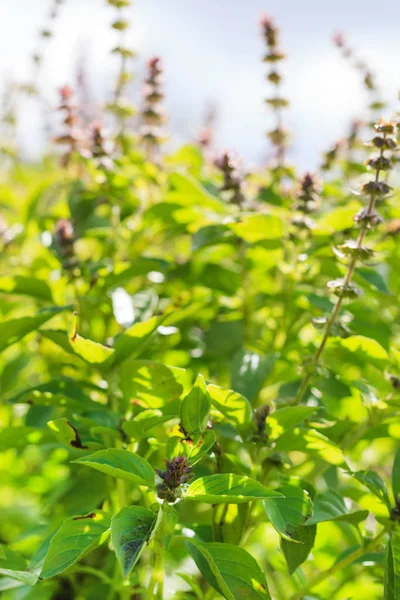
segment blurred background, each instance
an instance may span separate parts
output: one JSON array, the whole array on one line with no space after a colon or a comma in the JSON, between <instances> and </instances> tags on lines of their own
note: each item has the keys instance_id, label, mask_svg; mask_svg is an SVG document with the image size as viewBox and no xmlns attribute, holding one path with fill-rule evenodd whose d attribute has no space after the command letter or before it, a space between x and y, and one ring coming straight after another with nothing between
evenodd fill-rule
<instances>
[{"instance_id":1,"label":"blurred background","mask_svg":"<svg viewBox=\"0 0 400 600\"><path fill-rule=\"evenodd\" d=\"M269 155L269 144L264 132L273 126L273 118L263 100L272 92L265 78L266 65L261 62L264 48L260 33L259 18L262 11L271 14L281 29L281 44L288 56L280 68L284 78L283 93L292 103L285 113L286 123L293 135L289 156L303 169L315 168L328 144L334 143L338 130L347 135L351 119L367 108L368 99L359 74L353 70L332 42L333 33L344 32L349 44L368 65L373 73L379 71L377 83L389 105L385 116L396 110L400 79L398 25L400 18L400 4L394 0L337 0L330 2L315 0L138 0L125 13L132 25L127 43L139 53L134 63L136 77L131 87L131 97L140 102L140 79L146 59L155 54L162 56L165 65L166 105L169 116L169 131L174 133L175 143L195 139L210 106L216 109L216 147L235 149L252 165L261 164ZM112 96L119 60L107 52L117 44L118 33L109 27L115 16L114 10L102 0L66 0L55 23L54 34L46 46L38 84L52 107L57 105L57 87L67 84L75 88L78 76L85 77L87 98L93 114L102 117L102 104ZM39 31L47 25L52 0L3 0L0 4L0 69L3 94L11 83L29 83L32 76L32 55L36 49ZM33 159L43 150L45 143L43 111L35 100L25 96L18 101L17 139L24 157Z\"/></svg>"}]
</instances>

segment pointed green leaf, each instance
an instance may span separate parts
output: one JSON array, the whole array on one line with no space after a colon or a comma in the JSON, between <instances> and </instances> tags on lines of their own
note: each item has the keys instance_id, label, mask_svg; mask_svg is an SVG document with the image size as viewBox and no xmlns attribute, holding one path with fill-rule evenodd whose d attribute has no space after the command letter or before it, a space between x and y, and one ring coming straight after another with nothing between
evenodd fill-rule
<instances>
[{"instance_id":1,"label":"pointed green leaf","mask_svg":"<svg viewBox=\"0 0 400 600\"><path fill-rule=\"evenodd\" d=\"M24 295L33 297L42 300L53 302L52 293L50 288L47 282L36 278L37 277L16 276L12 277L0 277L0 293L3 292L14 295Z\"/></svg>"},{"instance_id":2,"label":"pointed green leaf","mask_svg":"<svg viewBox=\"0 0 400 600\"><path fill-rule=\"evenodd\" d=\"M234 232L234 233L249 243L255 243L263 240L281 238L284 233L283 224L280 218L274 215L258 214L254 215L245 216L241 221L232 223L231 222L230 227Z\"/></svg>"},{"instance_id":3,"label":"pointed green leaf","mask_svg":"<svg viewBox=\"0 0 400 600\"><path fill-rule=\"evenodd\" d=\"M207 246L224 243L233 243L236 238L230 229L227 225L213 224L202 227L196 231L193 237L192 244L192 249L194 251Z\"/></svg>"},{"instance_id":4,"label":"pointed green leaf","mask_svg":"<svg viewBox=\"0 0 400 600\"><path fill-rule=\"evenodd\" d=\"M280 436L276 441L275 448L278 451L301 451L311 456L316 455L331 464L339 466L346 467L346 462L342 450L333 442L328 438L316 430L297 427Z\"/></svg>"},{"instance_id":5,"label":"pointed green leaf","mask_svg":"<svg viewBox=\"0 0 400 600\"><path fill-rule=\"evenodd\" d=\"M67 378L60 378L23 390L6 401L10 404L22 404L27 403L42 406L66 406L70 408L99 409L99 404L93 402L85 392L81 383Z\"/></svg>"},{"instance_id":6,"label":"pointed green leaf","mask_svg":"<svg viewBox=\"0 0 400 600\"><path fill-rule=\"evenodd\" d=\"M155 487L155 471L147 461L138 455L123 449L108 449L106 450L101 450L93 454L78 459L71 462L85 465L111 476L134 482L135 484L153 488Z\"/></svg>"},{"instance_id":7,"label":"pointed green leaf","mask_svg":"<svg viewBox=\"0 0 400 600\"><path fill-rule=\"evenodd\" d=\"M33 586L35 585L38 579L38 575L27 570L27 564L25 559L5 545L0 544L0 575L11 578L13 580L18 581L26 585Z\"/></svg>"},{"instance_id":8,"label":"pointed green leaf","mask_svg":"<svg viewBox=\"0 0 400 600\"><path fill-rule=\"evenodd\" d=\"M164 415L159 409L148 409L140 413L133 419L129 421L125 421L122 426L123 431L132 438L137 439L141 439L146 436L150 430L169 421L175 417L172 415Z\"/></svg>"},{"instance_id":9,"label":"pointed green leaf","mask_svg":"<svg viewBox=\"0 0 400 600\"><path fill-rule=\"evenodd\" d=\"M385 563L384 588L384 600L399 600L400 596L400 535L399 531L395 531L391 536L388 543L386 552Z\"/></svg>"},{"instance_id":10,"label":"pointed green leaf","mask_svg":"<svg viewBox=\"0 0 400 600\"><path fill-rule=\"evenodd\" d=\"M88 363L99 366L105 366L106 363L109 362L114 353L114 350L99 343L84 338L77 333L77 314L74 313L68 335L70 346L73 352Z\"/></svg>"},{"instance_id":11,"label":"pointed green leaf","mask_svg":"<svg viewBox=\"0 0 400 600\"><path fill-rule=\"evenodd\" d=\"M391 504L386 486L380 476L376 473L368 470L364 470L350 473L355 479L364 485L377 497L385 504L390 512Z\"/></svg>"},{"instance_id":12,"label":"pointed green leaf","mask_svg":"<svg viewBox=\"0 0 400 600\"><path fill-rule=\"evenodd\" d=\"M230 422L239 429L247 427L251 423L252 417L252 408L248 400L243 396L235 391L222 388L216 385L211 384L206 386L211 398L213 406Z\"/></svg>"},{"instance_id":13,"label":"pointed green leaf","mask_svg":"<svg viewBox=\"0 0 400 600\"><path fill-rule=\"evenodd\" d=\"M187 174L177 172L173 172L169 176L170 189L167 194L166 198L166 202L176 203L187 207L198 206L203 216L205 209L210 209L214 212L223 213L225 209L223 204L219 199L208 192L206 188L199 184L195 178Z\"/></svg>"},{"instance_id":14,"label":"pointed green leaf","mask_svg":"<svg viewBox=\"0 0 400 600\"><path fill-rule=\"evenodd\" d=\"M172 367L148 360L139 360L129 359L122 364L119 369L122 392L126 401L141 400L148 408L155 409L163 408L168 404L180 397L189 385L189 379L190 375L182 368Z\"/></svg>"},{"instance_id":15,"label":"pointed green leaf","mask_svg":"<svg viewBox=\"0 0 400 600\"><path fill-rule=\"evenodd\" d=\"M63 307L54 307L40 311L35 316L27 316L8 320L0 323L0 329L1 333L0 340L0 353L9 346L17 342L31 332L37 330L43 324L58 314L70 308L71 307L65 306Z\"/></svg>"},{"instance_id":16,"label":"pointed green leaf","mask_svg":"<svg viewBox=\"0 0 400 600\"><path fill-rule=\"evenodd\" d=\"M139 356L152 337L159 327L167 317L169 315L165 314L160 316L154 316L146 321L136 323L119 335L116 339L114 345L115 352L112 361L114 366L120 365L124 361L129 358Z\"/></svg>"},{"instance_id":17,"label":"pointed green leaf","mask_svg":"<svg viewBox=\"0 0 400 600\"><path fill-rule=\"evenodd\" d=\"M303 526L297 529L292 536L291 541L281 538L281 548L287 563L289 574L292 575L296 570L307 558L313 548L316 534L317 525L307 527ZM298 542L294 545L293 541Z\"/></svg>"},{"instance_id":18,"label":"pointed green leaf","mask_svg":"<svg viewBox=\"0 0 400 600\"><path fill-rule=\"evenodd\" d=\"M259 482L245 476L237 475L229 473L202 477L193 482L189 487L185 495L185 499L201 502L205 502L215 504L227 503L238 504L245 503L253 500L278 497L283 497L280 493L265 487Z\"/></svg>"},{"instance_id":19,"label":"pointed green leaf","mask_svg":"<svg viewBox=\"0 0 400 600\"><path fill-rule=\"evenodd\" d=\"M316 411L316 407L300 406L293 406L285 407L277 410L268 416L266 424L267 424L267 430L269 435L269 439L274 440L287 431L291 429L306 419Z\"/></svg>"},{"instance_id":20,"label":"pointed green leaf","mask_svg":"<svg viewBox=\"0 0 400 600\"><path fill-rule=\"evenodd\" d=\"M385 368L389 359L386 351L376 340L360 335L343 338L333 337L328 340L324 353L327 363L334 367L337 365L346 364L354 365L363 368L369 365L373 365L378 368Z\"/></svg>"},{"instance_id":21,"label":"pointed green leaf","mask_svg":"<svg viewBox=\"0 0 400 600\"><path fill-rule=\"evenodd\" d=\"M207 455L213 447L216 441L216 436L214 430L206 430L203 434L196 436L194 440L189 440L176 436L172 436L168 438L166 446L166 455L169 460L175 457L182 455L186 456L191 466L193 466L199 462L203 457Z\"/></svg>"},{"instance_id":22,"label":"pointed green leaf","mask_svg":"<svg viewBox=\"0 0 400 600\"><path fill-rule=\"evenodd\" d=\"M149 539L156 521L156 515L149 510L140 506L123 507L112 519L111 524L111 541L121 567L124 577L128 577L139 558Z\"/></svg>"},{"instance_id":23,"label":"pointed green leaf","mask_svg":"<svg viewBox=\"0 0 400 600\"><path fill-rule=\"evenodd\" d=\"M106 541L109 535L110 519L108 514L99 510L97 510L87 515L77 516L67 519L60 527L51 540L49 549L44 562L41 574L42 579L47 579L55 576L63 572L89 552L93 550Z\"/></svg>"},{"instance_id":24,"label":"pointed green leaf","mask_svg":"<svg viewBox=\"0 0 400 600\"><path fill-rule=\"evenodd\" d=\"M264 507L269 521L282 537L290 541L296 541L293 536L297 529L307 521L311 517L313 510L313 505L308 492L297 486L288 484L279 487L277 491L285 497L269 499L263 501Z\"/></svg>"},{"instance_id":25,"label":"pointed green leaf","mask_svg":"<svg viewBox=\"0 0 400 600\"><path fill-rule=\"evenodd\" d=\"M86 449L89 447L82 444L82 442L78 432L74 425L72 425L64 416L63 418L57 419L53 421L49 421L48 426L55 436L58 441L63 444L76 448Z\"/></svg>"},{"instance_id":26,"label":"pointed green leaf","mask_svg":"<svg viewBox=\"0 0 400 600\"><path fill-rule=\"evenodd\" d=\"M357 523L365 519L368 515L368 511L358 511L351 513L349 513L342 496L335 490L332 489L325 492L320 493L315 496L314 503L314 512L311 518L307 521L306 525L309 526L322 522L331 521L344 521Z\"/></svg>"},{"instance_id":27,"label":"pointed green leaf","mask_svg":"<svg viewBox=\"0 0 400 600\"><path fill-rule=\"evenodd\" d=\"M29 571L22 571L14 570L10 569L0 568L0 575L11 578L13 580L19 581L25 585L28 585L32 587L37 583L38 579L38 575Z\"/></svg>"},{"instance_id":28,"label":"pointed green leaf","mask_svg":"<svg viewBox=\"0 0 400 600\"><path fill-rule=\"evenodd\" d=\"M189 434L189 435L202 433L206 429L208 421L211 404L211 399L202 376L198 375L193 388L185 398L184 397L181 403L180 412L181 424L185 432Z\"/></svg>"},{"instance_id":29,"label":"pointed green leaf","mask_svg":"<svg viewBox=\"0 0 400 600\"><path fill-rule=\"evenodd\" d=\"M266 581L264 575L255 559L244 549L230 544L218 543L201 543L193 539L185 541L188 551L194 560L199 570L208 583L228 600L271 600Z\"/></svg>"}]
</instances>

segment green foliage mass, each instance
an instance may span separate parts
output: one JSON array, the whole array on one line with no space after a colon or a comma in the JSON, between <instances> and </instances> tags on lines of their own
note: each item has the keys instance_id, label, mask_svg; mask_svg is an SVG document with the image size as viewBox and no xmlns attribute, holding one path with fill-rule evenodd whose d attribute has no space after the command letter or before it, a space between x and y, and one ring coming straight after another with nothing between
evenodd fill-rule
<instances>
[{"instance_id":1,"label":"green foliage mass","mask_svg":"<svg viewBox=\"0 0 400 600\"><path fill-rule=\"evenodd\" d=\"M150 129L132 133L129 112L121 100L128 78L122 76L111 111L117 127L107 140L97 124L83 146L69 134L61 167L55 151L34 166L4 152L0 184L0 590L5 600L131 599L282 600L400 599L400 291L399 192L396 186L396 125L385 120L361 130L373 150L349 139L343 153L324 169L324 184L312 174L301 175L285 161L281 137L272 140L278 148L278 164L245 175L229 153L212 162L206 144L185 145L174 152L159 150L163 138ZM146 115L148 128L154 97L161 102L158 58L149 63ZM61 92L70 127L76 123L68 89ZM117 12L130 5L126 0L107 1ZM360 195L352 198L348 181L359 183ZM129 25L120 18L112 27L121 33ZM124 63L130 56L127 48L117 47Z\"/></svg>"}]
</instances>

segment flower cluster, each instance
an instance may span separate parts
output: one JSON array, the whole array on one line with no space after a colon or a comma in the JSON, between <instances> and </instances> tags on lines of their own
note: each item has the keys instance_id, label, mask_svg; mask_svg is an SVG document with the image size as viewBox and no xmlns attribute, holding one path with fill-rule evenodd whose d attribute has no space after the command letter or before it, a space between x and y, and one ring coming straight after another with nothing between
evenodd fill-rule
<instances>
[{"instance_id":1,"label":"flower cluster","mask_svg":"<svg viewBox=\"0 0 400 600\"><path fill-rule=\"evenodd\" d=\"M135 57L135 52L126 45L126 33L130 26L124 15L124 9L131 5L131 0L107 0L108 4L117 10L117 15L112 24L112 28L118 33L119 38L117 46L111 52L120 57L120 67L117 79L113 101L107 105L108 110L115 115L119 122L120 128L120 142L124 141L125 137L125 132L126 120L130 118L135 112L134 108L126 98L126 89L128 84L132 79L132 75L127 69L127 62Z\"/></svg>"},{"instance_id":2,"label":"flower cluster","mask_svg":"<svg viewBox=\"0 0 400 600\"><path fill-rule=\"evenodd\" d=\"M318 208L320 199L321 189L321 185L320 181L316 175L307 172L300 179L296 193L296 201L294 207L295 210L298 214L292 219L292 224L301 229L312 230L315 226L314 221L308 216Z\"/></svg>"},{"instance_id":3,"label":"flower cluster","mask_svg":"<svg viewBox=\"0 0 400 600\"><path fill-rule=\"evenodd\" d=\"M147 63L147 71L144 82L143 99L143 106L141 111L141 115L143 123L140 133L141 138L149 154L152 155L158 148L162 140L163 135L161 127L165 120L165 114L161 103L164 98L162 87L163 68L161 58L156 56L149 59Z\"/></svg>"},{"instance_id":4,"label":"flower cluster","mask_svg":"<svg viewBox=\"0 0 400 600\"><path fill-rule=\"evenodd\" d=\"M114 147L112 143L106 138L102 123L97 121L93 123L91 127L90 144L90 155L94 158L97 165L98 166L106 170L112 169L114 163L111 157Z\"/></svg>"},{"instance_id":5,"label":"flower cluster","mask_svg":"<svg viewBox=\"0 0 400 600\"><path fill-rule=\"evenodd\" d=\"M77 106L72 102L73 90L68 86L64 86L59 90L60 100L59 110L64 113L63 123L65 127L64 131L53 140L57 143L66 147L66 151L62 157L62 166L68 166L74 153L78 151L81 140L81 135L77 128L78 117L77 110Z\"/></svg>"},{"instance_id":6,"label":"flower cluster","mask_svg":"<svg viewBox=\"0 0 400 600\"><path fill-rule=\"evenodd\" d=\"M321 165L321 171L326 171L324 172L330 171L340 157L342 151L344 146L343 140L337 140L334 144L330 149L323 154L323 161Z\"/></svg>"},{"instance_id":7,"label":"flower cluster","mask_svg":"<svg viewBox=\"0 0 400 600\"><path fill-rule=\"evenodd\" d=\"M254 442L255 441L267 442L266 423L267 418L269 415L271 410L269 405L264 405L254 410L253 420L255 432L253 438Z\"/></svg>"},{"instance_id":8,"label":"flower cluster","mask_svg":"<svg viewBox=\"0 0 400 600\"><path fill-rule=\"evenodd\" d=\"M169 461L166 458L166 470L163 471L156 469L158 475L163 481L157 488L158 498L167 500L169 502L174 502L180 495L180 486L190 481L193 477L192 468L185 456L178 456Z\"/></svg>"},{"instance_id":9,"label":"flower cluster","mask_svg":"<svg viewBox=\"0 0 400 600\"><path fill-rule=\"evenodd\" d=\"M220 189L222 193L227 195L229 203L236 205L241 208L245 200L245 197L243 192L244 186L244 179L239 169L240 165L239 161L230 152L226 151L216 158L215 165L222 172L223 178L223 183Z\"/></svg>"},{"instance_id":10,"label":"flower cluster","mask_svg":"<svg viewBox=\"0 0 400 600\"><path fill-rule=\"evenodd\" d=\"M282 109L288 106L288 100L282 97L279 92L279 88L282 80L282 77L277 67L280 61L284 59L286 55L279 49L279 30L275 25L271 17L265 14L261 18L261 22L262 35L266 45L267 51L263 60L270 65L270 70L267 76L267 80L275 87L275 94L270 98L266 99L266 103L273 109L276 117L276 127L267 134L276 150L276 161L278 167L282 167L284 163L284 154L288 139L288 135L287 131L282 124Z\"/></svg>"},{"instance_id":11,"label":"flower cluster","mask_svg":"<svg viewBox=\"0 0 400 600\"><path fill-rule=\"evenodd\" d=\"M75 238L74 229L71 221L65 218L60 220L56 223L55 230L55 239L56 247L62 261L64 268L67 269L72 266L75 252L74 246Z\"/></svg>"},{"instance_id":12,"label":"flower cluster","mask_svg":"<svg viewBox=\"0 0 400 600\"><path fill-rule=\"evenodd\" d=\"M362 185L361 194L369 199L367 206L358 211L354 218L355 224L359 226L360 230L357 240L348 240L338 248L337 254L341 257L350 257L350 262L344 279L338 279L328 282L328 287L341 299L345 298L354 299L361 295L361 290L351 282L357 261L369 260L373 255L373 250L363 243L368 230L372 229L377 225L382 222L382 218L376 210L376 204L383 201L392 190L386 181L380 179L381 173L390 171L392 167L391 158L385 155L386 151L393 152L397 147L397 126L395 122L382 119L375 126L376 134L369 144L377 151L367 160L367 166L375 172L373 179Z\"/></svg>"}]
</instances>

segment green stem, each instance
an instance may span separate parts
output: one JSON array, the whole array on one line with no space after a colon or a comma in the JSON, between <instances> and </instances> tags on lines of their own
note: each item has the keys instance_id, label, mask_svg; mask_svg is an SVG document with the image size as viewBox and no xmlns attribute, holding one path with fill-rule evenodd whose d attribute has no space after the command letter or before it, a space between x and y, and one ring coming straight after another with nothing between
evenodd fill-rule
<instances>
[{"instance_id":1,"label":"green stem","mask_svg":"<svg viewBox=\"0 0 400 600\"><path fill-rule=\"evenodd\" d=\"M163 532L163 522L162 520L154 537L154 543L153 554L154 558L152 574L148 587L146 596L146 600L162 600L163 596L164 572L164 555ZM162 511L166 501L164 503L160 509Z\"/></svg>"},{"instance_id":2,"label":"green stem","mask_svg":"<svg viewBox=\"0 0 400 600\"><path fill-rule=\"evenodd\" d=\"M74 572L79 573L84 573L98 578L108 585L113 587L114 583L113 579L101 571L97 569L87 566L80 565L76 565L74 569Z\"/></svg>"},{"instance_id":3,"label":"green stem","mask_svg":"<svg viewBox=\"0 0 400 600\"><path fill-rule=\"evenodd\" d=\"M239 256L241 275L242 297L242 310L243 316L244 338L244 342L248 342L250 334L250 322L251 310L249 292L249 286L247 270L246 259L246 248L244 240L240 238L238 241L239 245Z\"/></svg>"},{"instance_id":4,"label":"green stem","mask_svg":"<svg viewBox=\"0 0 400 600\"><path fill-rule=\"evenodd\" d=\"M341 560L337 562L325 571L319 573L310 579L306 585L299 591L294 594L289 600L299 600L310 591L340 571L351 565L356 560L362 556L367 552L371 552L381 543L382 539L387 532L385 527L377 536L369 541L366 545L361 547L349 554Z\"/></svg>"},{"instance_id":5,"label":"green stem","mask_svg":"<svg viewBox=\"0 0 400 600\"><path fill-rule=\"evenodd\" d=\"M108 477L110 489L110 504L115 515L123 507L127 505L127 494L125 481L117 478L116 483ZM125 580L122 573L117 559L115 557L115 566L113 580L108 600L114 599L114 589L120 589L120 600L130 600L131 596L131 591L130 587ZM117 393L117 389L118 385L115 373L111 373L108 382L109 386L108 395L109 405L113 412L119 414L120 410ZM122 446L121 440L117 439L114 446L118 448Z\"/></svg>"},{"instance_id":6,"label":"green stem","mask_svg":"<svg viewBox=\"0 0 400 600\"><path fill-rule=\"evenodd\" d=\"M338 299L326 324L322 340L317 350L314 355L311 365L303 379L295 399L295 404L299 404L301 401L307 389L309 383L317 368L324 349L331 332L332 327L339 313L342 306L344 298L342 294ZM358 237L356 249L348 266L346 274L344 278L344 287L351 283L357 261L357 256L358 252L361 248L368 229L366 224L362 226L362 227ZM367 209L367 214L370 214L374 208L376 196L372 192ZM379 180L380 171L379 168L376 172L375 182ZM381 155L384 153L381 150Z\"/></svg>"}]
</instances>

